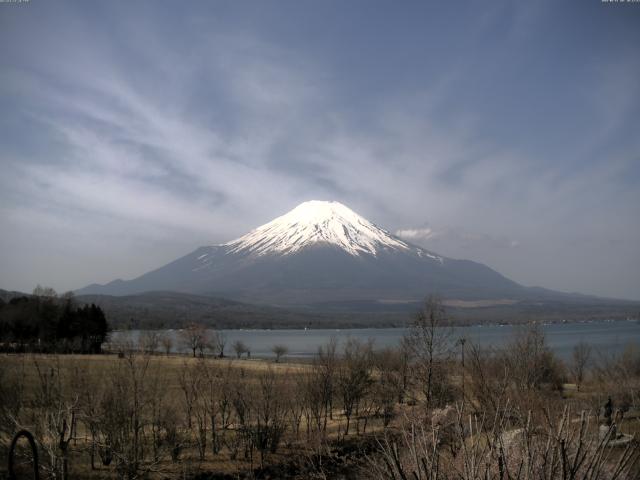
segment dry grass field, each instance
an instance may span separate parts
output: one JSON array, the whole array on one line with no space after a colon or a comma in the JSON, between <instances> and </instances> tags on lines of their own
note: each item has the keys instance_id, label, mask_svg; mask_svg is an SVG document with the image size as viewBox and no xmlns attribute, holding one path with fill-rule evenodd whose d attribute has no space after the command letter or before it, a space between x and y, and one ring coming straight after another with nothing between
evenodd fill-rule
<instances>
[{"instance_id":1,"label":"dry grass field","mask_svg":"<svg viewBox=\"0 0 640 480\"><path fill-rule=\"evenodd\" d=\"M640 353L634 345L607 361L562 363L544 346L544 338L534 329L517 338L503 350L486 351L469 344L464 367L456 358L439 351L428 335L415 337L425 349L410 347L375 352L370 344L351 339L340 353L330 343L310 363L303 362L149 354L132 351L122 354L84 355L0 354L0 455L6 460L11 439L16 430L25 429L33 434L38 444L41 478L139 479L290 478L398 478L477 479L464 465L474 464L490 478L499 478L501 468L530 468L529 476L538 477L547 464L561 471L582 454L596 460L590 474L584 462L575 465L573 477L558 473L541 478L585 478L628 479L640 471L640 451L634 437L640 433ZM16 452L23 471L31 465L25 441L20 441ZM604 443L599 440L599 429L609 418L615 425ZM442 465L437 477L424 470L426 465ZM0 478L6 474L6 462L0 463ZM623 441L623 447L609 447Z\"/></svg>"},{"instance_id":2,"label":"dry grass field","mask_svg":"<svg viewBox=\"0 0 640 480\"><path fill-rule=\"evenodd\" d=\"M154 461L144 469L145 478L189 478L201 472L214 472L218 475L230 475L234 478L252 471L263 463L255 452L238 454L234 440L221 441L220 451L213 454L209 443L203 456L199 455L197 417L209 414L204 395L215 397L229 396L228 419L221 436L237 437L239 428L237 414L232 412L239 397L257 411L264 382L273 380L273 393L279 397L280 405L273 405L273 412L261 411L263 415L273 414L282 416L284 433L276 450L268 452L268 464L276 464L303 462L313 453L307 442L316 435L310 431L312 421L299 418L298 434L286 417L295 411L302 418L302 405L294 405L300 398L295 391L313 369L310 364L257 359L197 358L180 355L137 355L120 359L117 355L60 355L22 354L1 356L0 361L4 379L17 386L15 400L21 403L18 426L47 437L45 443L56 444L57 438L40 425L42 411L52 407L58 410L76 410L74 432L68 451L69 478L115 478L124 477L111 466L104 466L97 455L92 469L89 458L92 440L84 409L94 412L110 405L99 405L117 377L130 375L140 381L140 409L144 410L141 442L150 453L151 403L161 400L162 408L175 414L172 419L181 431L179 459L173 460L165 445L159 461ZM330 442L344 432L344 416L336 404L332 411L328 412L322 442ZM205 378L211 376L224 377L227 383L217 385L227 391L212 391ZM42 406L42 396L52 394L54 389L59 398L49 400L56 405ZM6 459L9 436L5 433L2 437L2 457ZM368 426L369 432L382 428L373 419ZM6 461L0 464L0 474L6 471ZM139 370L132 373L130 365ZM47 456L40 452L41 461ZM191 427L186 416L191 416ZM194 406L187 407L189 400Z\"/></svg>"}]
</instances>

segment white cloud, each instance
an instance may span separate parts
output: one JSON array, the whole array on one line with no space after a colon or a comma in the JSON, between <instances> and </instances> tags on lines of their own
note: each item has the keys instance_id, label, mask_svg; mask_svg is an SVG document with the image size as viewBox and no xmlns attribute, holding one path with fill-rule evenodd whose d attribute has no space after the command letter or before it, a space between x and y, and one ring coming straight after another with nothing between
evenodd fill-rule
<instances>
[{"instance_id":1,"label":"white cloud","mask_svg":"<svg viewBox=\"0 0 640 480\"><path fill-rule=\"evenodd\" d=\"M414 240L424 241L428 240L432 238L437 235L431 228L415 228L413 229L403 229L396 231L396 235L404 239L411 240L416 241Z\"/></svg>"},{"instance_id":2,"label":"white cloud","mask_svg":"<svg viewBox=\"0 0 640 480\"><path fill-rule=\"evenodd\" d=\"M638 238L638 190L626 176L637 161L639 140L616 141L615 132L631 119L637 126L638 91L630 79L637 78L637 61L612 60L611 72L584 79L585 104L590 104L597 120L580 145L567 143L560 154L549 148L543 156L501 136L484 136L485 113L458 103L459 86L485 58L462 57L411 91L369 92L365 102L348 104L341 90L350 73L301 49L245 31L219 31L197 21L185 42L172 42L154 22L125 21L118 31L128 49L119 49L111 36L81 20L70 10L64 28L54 22L40 24L38 43L18 45L24 55L0 72L0 95L18 107L4 123L27 124L34 137L47 147L44 152L8 145L0 154L4 174L0 180L3 219L10 218L23 236L37 230L36 225L66 224L68 232L92 232L97 243L108 228L94 228L98 221L124 234L110 239L119 255L127 255L126 235L151 241L165 235L164 253L197 242L222 242L233 238L310 198L335 198L406 239L446 255L483 261L523 282L576 290L611 292L584 263L565 254L580 237L592 239L578 250L583 258L593 258L614 235L633 240ZM625 255L632 260L620 263L621 284L637 285L638 249L629 246L608 255ZM574 278L594 280L575 286L553 284L559 270L571 272ZM541 11L527 14L514 22L532 27ZM492 26L504 12L494 10L484 24ZM143 267L138 264L118 277L140 274ZM87 274L77 265L68 283ZM38 277L38 263L27 267ZM16 221L32 216L33 222Z\"/></svg>"},{"instance_id":3,"label":"white cloud","mask_svg":"<svg viewBox=\"0 0 640 480\"><path fill-rule=\"evenodd\" d=\"M501 236L496 236L486 233L471 232L458 227L448 227L436 228L428 226L428 227L401 229L396 231L396 235L406 240L434 250L439 253L443 253L447 252L449 256L467 258L470 250L477 254L484 249L497 249L516 248L521 244L516 240Z\"/></svg>"}]
</instances>

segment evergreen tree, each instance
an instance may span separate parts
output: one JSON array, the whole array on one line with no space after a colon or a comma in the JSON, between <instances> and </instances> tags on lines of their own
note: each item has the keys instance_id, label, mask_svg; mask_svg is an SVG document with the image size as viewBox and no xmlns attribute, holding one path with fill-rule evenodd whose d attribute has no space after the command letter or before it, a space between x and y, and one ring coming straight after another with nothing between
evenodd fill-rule
<instances>
[{"instance_id":1,"label":"evergreen tree","mask_svg":"<svg viewBox=\"0 0 640 480\"><path fill-rule=\"evenodd\" d=\"M85 353L100 353L102 344L106 339L109 329L103 309L94 304L77 307L74 302L73 295L69 293L60 298L50 289L38 286L31 297L17 297L0 304L0 347L7 349L12 345L16 345L21 350L74 352Z\"/></svg>"}]
</instances>

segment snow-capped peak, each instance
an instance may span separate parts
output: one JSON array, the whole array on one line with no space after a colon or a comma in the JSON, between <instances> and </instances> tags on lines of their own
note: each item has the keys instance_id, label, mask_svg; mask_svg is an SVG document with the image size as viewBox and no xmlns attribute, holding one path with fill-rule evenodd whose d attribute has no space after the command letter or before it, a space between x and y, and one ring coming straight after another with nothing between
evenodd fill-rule
<instances>
[{"instance_id":1,"label":"snow-capped peak","mask_svg":"<svg viewBox=\"0 0 640 480\"><path fill-rule=\"evenodd\" d=\"M331 201L307 201L285 214L239 238L226 244L230 253L243 252L260 255L272 253L283 254L293 253L307 246L322 243L336 246L355 256L366 254L376 255L379 251L392 249L409 250L411 246L370 222L339 202Z\"/></svg>"}]
</instances>

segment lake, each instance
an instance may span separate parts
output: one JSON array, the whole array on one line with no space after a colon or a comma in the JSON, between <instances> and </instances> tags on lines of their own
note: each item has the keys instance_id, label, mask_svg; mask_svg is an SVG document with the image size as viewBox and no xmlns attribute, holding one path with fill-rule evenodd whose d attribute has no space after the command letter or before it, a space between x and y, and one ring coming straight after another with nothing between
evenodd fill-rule
<instances>
[{"instance_id":1,"label":"lake","mask_svg":"<svg viewBox=\"0 0 640 480\"><path fill-rule=\"evenodd\" d=\"M315 329L303 330L299 329L283 330L220 330L227 338L226 355L234 355L231 346L236 339L243 342L250 348L252 357L269 358L274 356L270 349L276 344L285 345L289 351L286 357L293 358L311 357L316 353L319 346L325 345L333 336L340 342L350 337L366 341L372 339L376 348L396 347L407 330L403 328L369 329ZM566 360L570 358L574 346L580 342L586 342L592 346L595 354L609 355L622 351L627 344L634 343L640 347L640 324L636 321L593 321L595 322L550 324L542 326L548 346L561 358ZM485 326L456 327L452 338L464 337L469 341L479 345L500 347L512 338L518 326L502 325L489 325ZM113 344L129 342L136 344L143 331L113 331L110 340ZM181 344L178 330L166 330L161 332L173 338L174 352L184 352L188 351Z\"/></svg>"}]
</instances>

